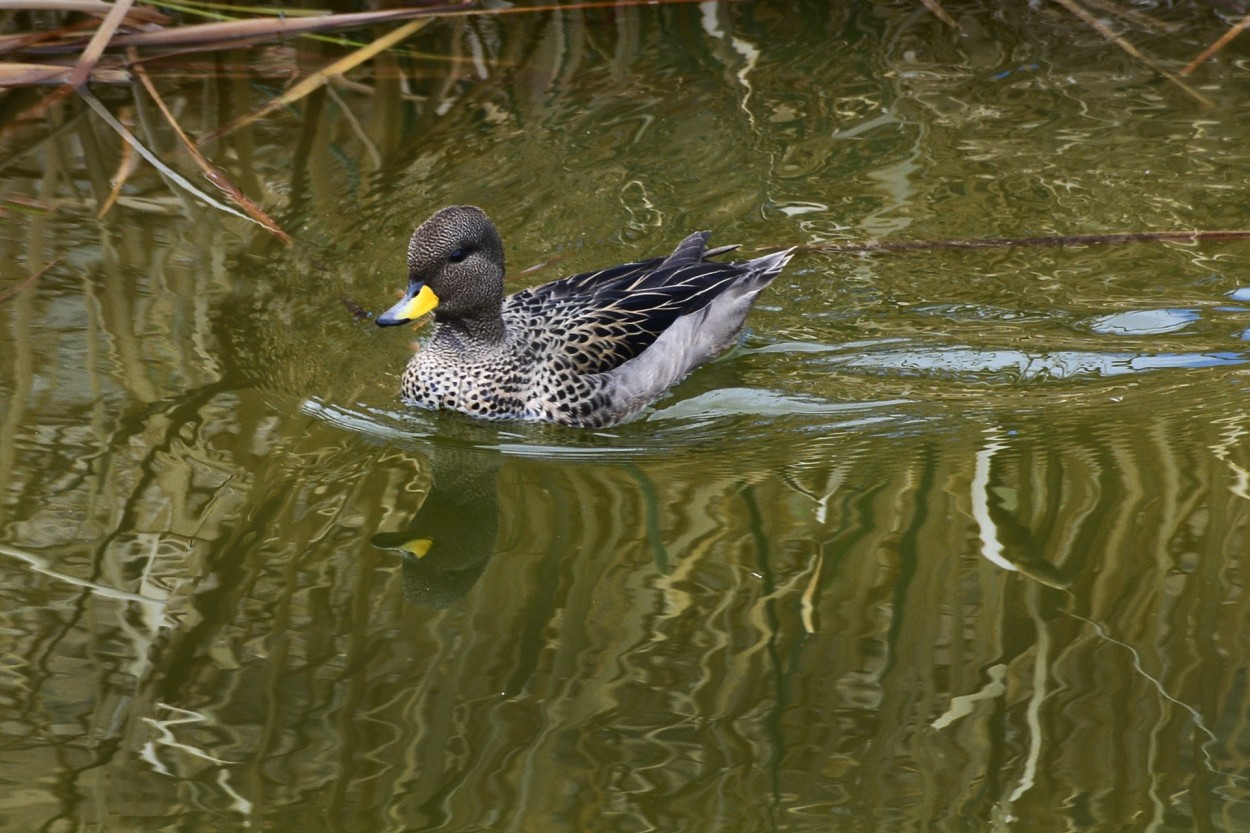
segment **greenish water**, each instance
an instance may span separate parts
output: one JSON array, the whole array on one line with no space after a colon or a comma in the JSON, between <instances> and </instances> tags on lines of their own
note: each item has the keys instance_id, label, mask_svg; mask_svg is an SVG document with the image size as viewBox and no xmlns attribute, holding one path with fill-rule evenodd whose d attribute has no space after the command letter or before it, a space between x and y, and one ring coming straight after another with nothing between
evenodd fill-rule
<instances>
[{"instance_id":1,"label":"greenish water","mask_svg":"<svg viewBox=\"0 0 1250 833\"><path fill-rule=\"evenodd\" d=\"M2 830L540 831L1250 830L1250 592L1249 242L854 255L802 252L762 298L737 349L694 375L641 419L603 432L480 422L403 408L395 393L415 332L381 331L357 309L384 310L404 281L403 247L414 224L445 203L482 204L502 229L515 287L664 252L694 228L750 253L805 244L1245 226L1250 199L1250 73L1240 41L1188 81L1216 105L1205 109L1060 9L950 4L959 33L909 3L710 4L503 15L439 22L337 86L205 150L297 238L292 248L173 189L142 165L103 221L94 217L122 153L116 135L76 98L9 128L0 158L0 298L58 255L65 260L0 303L0 822ZM339 51L295 43L155 64L153 71L189 130L212 130ZM1113 24L1161 63L1179 67L1226 28L1207 6L1154 9L1177 33ZM141 89L96 89L103 103L164 156L192 172ZM44 92L7 93L10 113ZM419 560L403 548L424 537L436 544Z\"/></svg>"}]
</instances>

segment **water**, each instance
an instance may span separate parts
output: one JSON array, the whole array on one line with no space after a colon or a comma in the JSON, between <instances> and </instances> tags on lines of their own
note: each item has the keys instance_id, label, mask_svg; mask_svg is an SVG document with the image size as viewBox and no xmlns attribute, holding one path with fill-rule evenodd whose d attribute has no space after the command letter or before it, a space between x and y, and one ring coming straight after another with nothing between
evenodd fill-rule
<instances>
[{"instance_id":1,"label":"water","mask_svg":"<svg viewBox=\"0 0 1250 833\"><path fill-rule=\"evenodd\" d=\"M394 396L414 333L381 330L359 311L385 309L403 282L403 246L413 225L444 203L481 203L502 229L515 287L663 252L693 228L756 252L797 244L1244 226L1250 138L1240 105L1250 88L1237 43L1188 82L1217 105L1206 110L1061 10L960 6L957 34L911 3L854 6L710 4L486 16L436 23L332 92L313 97L205 150L297 237L291 248L174 190L141 165L106 218L94 219L122 153L116 135L75 98L9 129L0 164L0 297L58 255L65 260L0 304L0 828L7 830L1123 830L1247 830L1247 544L1250 248L1239 242L850 255L803 252L761 299L740 345L632 423L601 431L471 421L405 409ZM187 128L203 133L267 99L291 67L319 66L336 48L302 42L224 54L208 79L194 55L151 67ZM1183 28L1168 35L1130 26L1123 33L1169 67L1189 60L1225 28L1208 8L1154 9ZM181 167L171 135L139 89L96 89L106 107Z\"/></svg>"}]
</instances>

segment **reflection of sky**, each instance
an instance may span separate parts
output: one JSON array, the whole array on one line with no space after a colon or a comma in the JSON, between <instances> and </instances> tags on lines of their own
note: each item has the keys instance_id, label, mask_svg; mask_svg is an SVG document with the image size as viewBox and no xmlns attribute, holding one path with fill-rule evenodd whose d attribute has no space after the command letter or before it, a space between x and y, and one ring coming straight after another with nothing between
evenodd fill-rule
<instances>
[{"instance_id":1,"label":"reflection of sky","mask_svg":"<svg viewBox=\"0 0 1250 833\"><path fill-rule=\"evenodd\" d=\"M765 389L734 387L714 390L668 405L649 415L649 419L705 417L711 415L746 414L770 416L797 414L854 414L861 411L887 408L908 403L907 399L896 399L855 402L832 402L809 396L789 395ZM868 421L875 421L879 417L868 417Z\"/></svg>"},{"instance_id":2,"label":"reflection of sky","mask_svg":"<svg viewBox=\"0 0 1250 833\"><path fill-rule=\"evenodd\" d=\"M903 372L916 371L940 374L995 374L1009 372L1025 378L1066 378L1091 375L1115 376L1167 368L1194 368L1243 364L1250 358L1246 354L1229 352L1144 354L1127 352L1103 353L1080 351L1058 351L1043 353L1029 353L1013 349L990 350L953 347L919 350L901 350L884 353L864 353L832 359L831 363L841 367L877 371Z\"/></svg>"},{"instance_id":3,"label":"reflection of sky","mask_svg":"<svg viewBox=\"0 0 1250 833\"><path fill-rule=\"evenodd\" d=\"M1152 353L1121 351L1064 350L1029 352L1010 348L987 349L959 346L920 346L906 339L885 339L832 345L809 342L783 342L743 351L753 353L831 353L823 362L841 368L879 373L925 373L940 376L1011 373L1026 378L1045 378L1060 379L1089 375L1112 376L1170 368L1196 368L1237 365L1250 362L1250 353L1223 351L1201 351L1186 353ZM1176 328L1148 330L1147 325L1162 327L1168 322L1194 320L1187 310L1157 311L1178 314L1174 317L1157 316L1152 311L1149 318L1133 313L1099 319L1106 332L1121 335L1138 335L1170 331Z\"/></svg>"},{"instance_id":4,"label":"reflection of sky","mask_svg":"<svg viewBox=\"0 0 1250 833\"><path fill-rule=\"evenodd\" d=\"M781 342L747 351L762 353L829 353L822 363L845 369L881 374L955 376L1008 374L1023 379L1062 379L1086 376L1110 377L1169 368L1197 368L1240 365L1250 361L1250 353L1210 350L1153 353L1139 350L1050 350L1027 351L1008 347L983 348L963 345L927 345L905 338L891 338L829 345L817 342ZM1202 320L1202 311L1191 308L1162 308L1112 313L1085 319L1083 327L1093 335L1116 337L1138 337L1177 333ZM1011 318L1006 315L973 315L978 309L944 306L918 310L962 319ZM1250 290L1238 290L1230 295L1250 298ZM1250 340L1250 329L1240 334L1243 340Z\"/></svg>"},{"instance_id":5,"label":"reflection of sky","mask_svg":"<svg viewBox=\"0 0 1250 833\"><path fill-rule=\"evenodd\" d=\"M1200 318L1199 312L1191 309L1157 309L1132 311L1098 317L1091 322L1090 328L1094 333L1113 335L1146 335L1170 333L1182 329Z\"/></svg>"}]
</instances>

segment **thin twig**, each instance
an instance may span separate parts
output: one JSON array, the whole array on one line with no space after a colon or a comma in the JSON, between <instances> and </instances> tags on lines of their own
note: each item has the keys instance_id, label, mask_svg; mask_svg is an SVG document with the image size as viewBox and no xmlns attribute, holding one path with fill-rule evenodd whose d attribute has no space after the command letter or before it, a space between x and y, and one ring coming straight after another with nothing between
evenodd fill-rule
<instances>
[{"instance_id":1,"label":"thin twig","mask_svg":"<svg viewBox=\"0 0 1250 833\"><path fill-rule=\"evenodd\" d=\"M1129 8L1111 0L1084 0L1090 5L1126 20L1135 25L1154 31L1172 34L1180 31L1182 27L1177 24L1158 20L1146 13Z\"/></svg>"},{"instance_id":2,"label":"thin twig","mask_svg":"<svg viewBox=\"0 0 1250 833\"><path fill-rule=\"evenodd\" d=\"M1186 76L1193 72L1197 67L1222 49L1236 37L1242 31L1250 26L1250 13L1230 28L1222 37L1221 37L1194 59L1180 71L1180 76Z\"/></svg>"},{"instance_id":3,"label":"thin twig","mask_svg":"<svg viewBox=\"0 0 1250 833\"><path fill-rule=\"evenodd\" d=\"M32 284L50 270L56 266L64 259L64 254L55 258L38 271L29 276L19 284L6 292L0 294L0 304L14 297L27 287Z\"/></svg>"},{"instance_id":4,"label":"thin twig","mask_svg":"<svg viewBox=\"0 0 1250 833\"><path fill-rule=\"evenodd\" d=\"M1170 72L1141 52L1129 42L1112 31L1104 24L1073 0L1054 0L1097 31L1105 38L1178 87L1192 98L1206 107L1214 107L1214 103L1183 82L1180 78Z\"/></svg>"},{"instance_id":5,"label":"thin twig","mask_svg":"<svg viewBox=\"0 0 1250 833\"><path fill-rule=\"evenodd\" d=\"M588 2L568 3L554 3L531 6L501 6L485 8L478 7L438 13L438 17L483 16L499 16L515 14L528 14L548 12L565 12L573 10L616 9L639 6L682 5L706 2L706 0L589 0Z\"/></svg>"},{"instance_id":6,"label":"thin twig","mask_svg":"<svg viewBox=\"0 0 1250 833\"><path fill-rule=\"evenodd\" d=\"M1235 230L1173 230L1146 232L1130 232L1075 235L1051 235L1017 238L1000 237L925 241L869 241L861 243L818 243L800 247L800 251L808 251L838 254L870 254L874 253L945 250L995 249L1026 247L1051 247L1123 244L1147 242L1188 242L1250 239L1250 229Z\"/></svg>"},{"instance_id":7,"label":"thin twig","mask_svg":"<svg viewBox=\"0 0 1250 833\"><path fill-rule=\"evenodd\" d=\"M174 131L179 140L200 168L207 179L250 216L255 221L285 244L290 245L293 239L262 209L231 181L224 171L212 164L201 152L195 142L192 142L180 126L151 81L146 69L142 65L134 64L135 72L142 84ZM129 51L131 58L135 57L133 47Z\"/></svg>"},{"instance_id":8,"label":"thin twig","mask_svg":"<svg viewBox=\"0 0 1250 833\"><path fill-rule=\"evenodd\" d=\"M173 182L213 207L243 219L252 220L248 215L218 201L197 188L184 177L172 169L150 151L123 125L85 88L79 88L78 93L93 111L111 127L145 159Z\"/></svg>"}]
</instances>

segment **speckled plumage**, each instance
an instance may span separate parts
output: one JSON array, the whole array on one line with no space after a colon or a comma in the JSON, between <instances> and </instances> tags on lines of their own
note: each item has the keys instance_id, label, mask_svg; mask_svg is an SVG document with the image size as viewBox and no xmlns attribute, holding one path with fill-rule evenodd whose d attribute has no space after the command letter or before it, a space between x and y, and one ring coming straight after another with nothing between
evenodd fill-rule
<instances>
[{"instance_id":1,"label":"speckled plumage","mask_svg":"<svg viewBox=\"0 0 1250 833\"><path fill-rule=\"evenodd\" d=\"M757 294L775 278L791 257L793 249L742 262L715 262L706 259L735 247L707 250L708 231L691 234L668 256L561 279L503 297L504 255L498 232L484 212L472 206L454 206L438 211L414 232L408 249L409 291L406 298L377 320L382 326L410 321L413 301L423 286L437 297L434 334L411 359L402 378L402 398L421 407L452 409L478 418L530 420L597 428L625 420L655 400L696 367L716 355L734 340Z\"/></svg>"}]
</instances>

